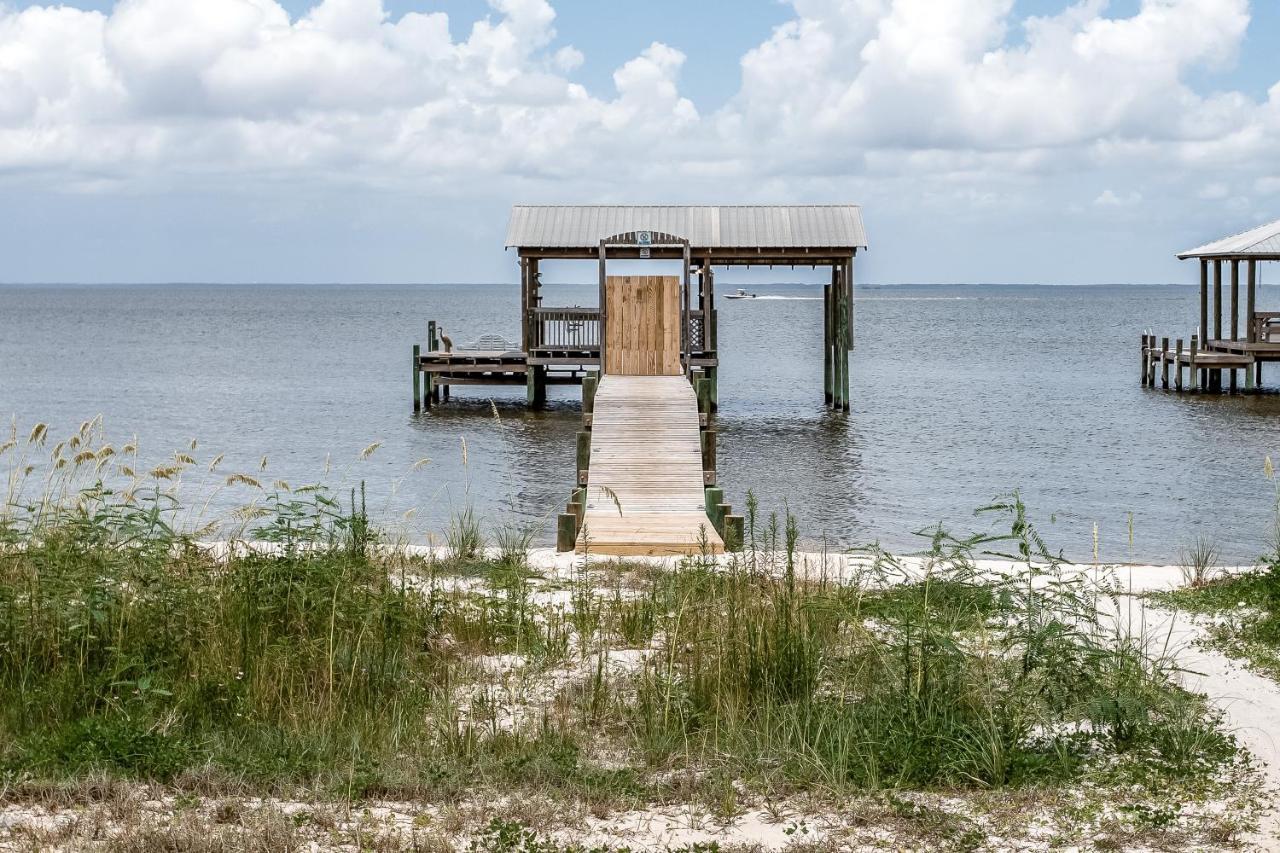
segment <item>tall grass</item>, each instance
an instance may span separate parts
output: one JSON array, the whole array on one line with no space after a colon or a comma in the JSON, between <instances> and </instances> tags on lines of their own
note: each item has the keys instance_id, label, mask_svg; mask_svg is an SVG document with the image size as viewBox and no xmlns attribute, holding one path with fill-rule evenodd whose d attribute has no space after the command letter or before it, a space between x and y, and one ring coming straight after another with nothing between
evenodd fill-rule
<instances>
[{"instance_id":1,"label":"tall grass","mask_svg":"<svg viewBox=\"0 0 1280 853\"><path fill-rule=\"evenodd\" d=\"M452 554L487 571L447 577L452 564L381 547L361 490L336 495L321 486L268 491L230 526L269 548L237 540L221 551L202 546L170 483L180 472L160 470L113 490L97 477L116 460L92 442L92 424L55 454L49 471L27 470L46 436L33 433L10 461L9 499L0 518L0 776L5 780L73 776L91 771L165 780L217 777L268 788L293 783L322 784L348 795L461 792L482 781L547 786L588 797L660 796L669 769L711 770L773 790L932 786L989 787L1069 779L1100 761L1194 775L1229 759L1233 749L1197 700L1178 690L1170 664L1104 614L1118 608L1101 591L1065 574L1015 497L984 509L1004 519L1007 534L958 537L940 528L927 532L925 552L910 561L871 547L853 577L799 555L800 525L790 513L761 520L754 496L748 499L747 551L722 562L700 554L668 570L637 569L584 560L568 583L542 582L526 569L527 530L498 529L502 559L484 560L482 525L468 510L456 518L448 540ZM996 578L978 570L978 557L1003 554L1015 569Z\"/></svg>"},{"instance_id":2,"label":"tall grass","mask_svg":"<svg viewBox=\"0 0 1280 853\"><path fill-rule=\"evenodd\" d=\"M662 629L667 644L641 681L633 719L650 762L695 765L729 762L737 773L835 787L1006 785L1040 779L1073 777L1091 754L1132 752L1175 772L1195 772L1183 746L1200 743L1216 761L1232 753L1231 741L1215 732L1198 700L1175 688L1172 662L1152 656L1143 640L1102 616L1098 591L1064 575L1060 561L1043 543L1016 497L986 509L1006 517L1009 534L959 539L940 529L932 532L918 581L893 587L883 582L910 573L899 558L872 548L867 575L855 583L836 583L822 576L798 578L794 561L795 520L788 515L782 526L785 546L781 576L748 567L761 561L751 556L724 574L685 569L659 583L669 589ZM1016 560L1016 570L997 580L981 576L974 565L977 552ZM763 536L773 540L779 525L772 518ZM749 524L747 540L756 541L759 533Z\"/></svg>"}]
</instances>

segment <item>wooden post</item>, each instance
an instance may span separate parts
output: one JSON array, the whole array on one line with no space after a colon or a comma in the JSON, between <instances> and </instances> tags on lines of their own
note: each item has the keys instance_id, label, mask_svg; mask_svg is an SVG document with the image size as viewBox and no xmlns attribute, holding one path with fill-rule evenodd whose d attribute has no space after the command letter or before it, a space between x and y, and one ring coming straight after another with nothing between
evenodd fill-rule
<instances>
[{"instance_id":1,"label":"wooden post","mask_svg":"<svg viewBox=\"0 0 1280 853\"><path fill-rule=\"evenodd\" d=\"M521 350L526 353L530 350L529 329L528 317L529 313L528 309L530 302L529 262L528 258L521 256L519 260L521 289L520 304Z\"/></svg>"},{"instance_id":2,"label":"wooden post","mask_svg":"<svg viewBox=\"0 0 1280 853\"><path fill-rule=\"evenodd\" d=\"M607 372L606 356L607 352L607 321L606 266L606 245L605 240L601 238L599 246L598 325L598 335L600 347L599 362L602 376Z\"/></svg>"},{"instance_id":3,"label":"wooden post","mask_svg":"<svg viewBox=\"0 0 1280 853\"><path fill-rule=\"evenodd\" d=\"M709 416L711 412L711 380L705 376L696 379L694 384L697 400L698 411Z\"/></svg>"},{"instance_id":4,"label":"wooden post","mask_svg":"<svg viewBox=\"0 0 1280 853\"><path fill-rule=\"evenodd\" d=\"M690 269L691 263L690 246L688 242L684 240L683 249L683 281L681 293L682 329L682 348L684 355L682 363L686 377L690 374L692 349L690 301Z\"/></svg>"},{"instance_id":5,"label":"wooden post","mask_svg":"<svg viewBox=\"0 0 1280 853\"><path fill-rule=\"evenodd\" d=\"M1200 309L1199 340L1204 341L1208 339L1208 267L1209 263L1208 259L1201 258L1200 277Z\"/></svg>"},{"instance_id":6,"label":"wooden post","mask_svg":"<svg viewBox=\"0 0 1280 853\"><path fill-rule=\"evenodd\" d=\"M563 553L572 551L576 548L577 530L577 516L572 513L560 513L557 520L557 551Z\"/></svg>"},{"instance_id":7,"label":"wooden post","mask_svg":"<svg viewBox=\"0 0 1280 853\"><path fill-rule=\"evenodd\" d=\"M1246 340L1251 343L1256 342L1256 332L1254 315L1256 306L1257 260L1249 260L1247 269L1246 318Z\"/></svg>"},{"instance_id":8,"label":"wooden post","mask_svg":"<svg viewBox=\"0 0 1280 853\"><path fill-rule=\"evenodd\" d=\"M723 522L719 515L719 511L724 498L723 490L718 487L707 487L704 491L704 502L707 515L717 532L721 532Z\"/></svg>"},{"instance_id":9,"label":"wooden post","mask_svg":"<svg viewBox=\"0 0 1280 853\"><path fill-rule=\"evenodd\" d=\"M834 398L834 381L833 377L834 365L832 332L831 309L832 291L835 278L834 265L832 271L833 284L823 285L823 341L824 363L824 398L826 405L831 406Z\"/></svg>"},{"instance_id":10,"label":"wooden post","mask_svg":"<svg viewBox=\"0 0 1280 853\"><path fill-rule=\"evenodd\" d=\"M594 400L598 385L598 379L593 375L589 374L583 378L582 387L583 400L582 404L584 414L594 413Z\"/></svg>"},{"instance_id":11,"label":"wooden post","mask_svg":"<svg viewBox=\"0 0 1280 853\"><path fill-rule=\"evenodd\" d=\"M420 412L422 407L420 377L420 344L414 344L412 348L412 378L413 389L412 393L413 401L413 411L416 413Z\"/></svg>"},{"instance_id":12,"label":"wooden post","mask_svg":"<svg viewBox=\"0 0 1280 853\"><path fill-rule=\"evenodd\" d=\"M1147 367L1148 374L1147 377L1147 383L1148 387L1155 388L1155 368L1157 357L1156 337L1152 334L1149 341Z\"/></svg>"},{"instance_id":13,"label":"wooden post","mask_svg":"<svg viewBox=\"0 0 1280 853\"><path fill-rule=\"evenodd\" d=\"M727 515L724 520L724 527L723 538L725 542L726 551L739 552L743 550L745 524L744 515Z\"/></svg>"},{"instance_id":14,"label":"wooden post","mask_svg":"<svg viewBox=\"0 0 1280 853\"><path fill-rule=\"evenodd\" d=\"M852 324L850 304L851 300L850 269L849 265L842 265L841 309L840 316L841 347L840 351L841 403L842 411L846 412L850 411L850 380L849 359L851 348L851 340Z\"/></svg>"},{"instance_id":15,"label":"wooden post","mask_svg":"<svg viewBox=\"0 0 1280 853\"><path fill-rule=\"evenodd\" d=\"M590 456L591 433L587 431L579 431L577 438L577 451L576 466L578 474L578 480L576 485L585 485L586 481L586 475L589 470Z\"/></svg>"},{"instance_id":16,"label":"wooden post","mask_svg":"<svg viewBox=\"0 0 1280 853\"><path fill-rule=\"evenodd\" d=\"M1230 301L1230 340L1234 342L1239 340L1238 334L1239 316L1239 300L1240 260L1232 259L1231 264ZM1237 389L1237 370L1233 367L1229 371L1229 389L1234 393Z\"/></svg>"},{"instance_id":17,"label":"wooden post","mask_svg":"<svg viewBox=\"0 0 1280 853\"><path fill-rule=\"evenodd\" d=\"M587 489L579 487L574 490L572 495L570 504L580 527L585 516L587 496Z\"/></svg>"},{"instance_id":18,"label":"wooden post","mask_svg":"<svg viewBox=\"0 0 1280 853\"><path fill-rule=\"evenodd\" d=\"M1213 264L1214 271L1213 280L1213 291L1214 313L1213 340L1221 340L1223 327L1222 284L1223 260L1215 260Z\"/></svg>"},{"instance_id":19,"label":"wooden post","mask_svg":"<svg viewBox=\"0 0 1280 853\"><path fill-rule=\"evenodd\" d=\"M527 405L531 408L540 408L544 406L546 401L546 379L545 372L546 368L540 365L526 365Z\"/></svg>"},{"instance_id":20,"label":"wooden post","mask_svg":"<svg viewBox=\"0 0 1280 853\"><path fill-rule=\"evenodd\" d=\"M1182 357L1184 346L1183 338L1177 338L1175 344L1175 388L1177 392L1182 392L1183 388L1182 369Z\"/></svg>"},{"instance_id":21,"label":"wooden post","mask_svg":"<svg viewBox=\"0 0 1280 853\"><path fill-rule=\"evenodd\" d=\"M1197 369L1197 356L1199 339L1198 335L1192 335L1190 344L1189 355L1189 380L1192 391L1199 391L1202 385L1202 378Z\"/></svg>"},{"instance_id":22,"label":"wooden post","mask_svg":"<svg viewBox=\"0 0 1280 853\"><path fill-rule=\"evenodd\" d=\"M1145 332L1141 334L1140 352L1141 358L1141 385L1146 388L1148 373L1148 336Z\"/></svg>"},{"instance_id":23,"label":"wooden post","mask_svg":"<svg viewBox=\"0 0 1280 853\"><path fill-rule=\"evenodd\" d=\"M1243 371L1244 377L1244 387L1246 391L1251 391L1255 390L1255 376L1254 365L1250 364L1245 367Z\"/></svg>"},{"instance_id":24,"label":"wooden post","mask_svg":"<svg viewBox=\"0 0 1280 853\"><path fill-rule=\"evenodd\" d=\"M1214 308L1213 341L1219 341L1223 339L1223 300L1222 295L1223 261L1219 259L1213 262L1213 298ZM1210 390L1220 391L1222 387L1222 370L1218 368L1210 371ZM1210 349L1209 342L1203 340L1200 345L1206 349Z\"/></svg>"},{"instance_id":25,"label":"wooden post","mask_svg":"<svg viewBox=\"0 0 1280 853\"><path fill-rule=\"evenodd\" d=\"M1169 388L1169 377L1168 366L1169 362L1168 358L1169 354L1169 338L1167 336L1161 338L1161 350L1160 354L1161 368L1161 380L1162 388L1166 390Z\"/></svg>"},{"instance_id":26,"label":"wooden post","mask_svg":"<svg viewBox=\"0 0 1280 853\"><path fill-rule=\"evenodd\" d=\"M849 326L848 339L848 346L851 352L855 347L855 331L856 305L854 295L854 264L855 256L851 255L846 262L847 293L848 299L848 322Z\"/></svg>"},{"instance_id":27,"label":"wooden post","mask_svg":"<svg viewBox=\"0 0 1280 853\"><path fill-rule=\"evenodd\" d=\"M700 435L702 462L702 467L704 472L709 471L713 472L717 470L717 431L708 429L701 431Z\"/></svg>"},{"instance_id":28,"label":"wooden post","mask_svg":"<svg viewBox=\"0 0 1280 853\"><path fill-rule=\"evenodd\" d=\"M428 322L428 348L430 352L438 352L440 345L438 331L438 327L436 321L432 320ZM427 391L432 402L437 403L441 400L439 384L436 380L433 373L427 373Z\"/></svg>"}]
</instances>

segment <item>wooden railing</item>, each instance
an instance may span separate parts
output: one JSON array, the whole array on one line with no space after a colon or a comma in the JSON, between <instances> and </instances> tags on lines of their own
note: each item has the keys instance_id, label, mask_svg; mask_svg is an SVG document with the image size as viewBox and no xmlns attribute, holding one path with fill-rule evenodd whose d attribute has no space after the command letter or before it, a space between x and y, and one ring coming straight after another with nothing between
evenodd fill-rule
<instances>
[{"instance_id":1,"label":"wooden railing","mask_svg":"<svg viewBox=\"0 0 1280 853\"><path fill-rule=\"evenodd\" d=\"M530 349L555 349L591 351L600 349L599 314L597 308L578 308L539 307L529 310ZM689 348L693 353L708 350L704 312L697 310L689 312Z\"/></svg>"},{"instance_id":2,"label":"wooden railing","mask_svg":"<svg viewBox=\"0 0 1280 853\"><path fill-rule=\"evenodd\" d=\"M1259 312L1255 311L1252 316L1253 332L1251 339L1256 342L1265 343L1280 342L1280 312Z\"/></svg>"},{"instance_id":3,"label":"wooden railing","mask_svg":"<svg viewBox=\"0 0 1280 853\"><path fill-rule=\"evenodd\" d=\"M530 309L529 325L530 331L530 349L600 350L599 320L599 311L594 308L539 308Z\"/></svg>"}]
</instances>

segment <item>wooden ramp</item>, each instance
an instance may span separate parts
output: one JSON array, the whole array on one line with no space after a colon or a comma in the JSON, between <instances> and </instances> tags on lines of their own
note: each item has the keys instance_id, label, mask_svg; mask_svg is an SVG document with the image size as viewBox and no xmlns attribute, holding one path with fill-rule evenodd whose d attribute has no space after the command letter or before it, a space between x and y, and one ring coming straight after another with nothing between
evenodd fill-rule
<instances>
[{"instance_id":1,"label":"wooden ramp","mask_svg":"<svg viewBox=\"0 0 1280 853\"><path fill-rule=\"evenodd\" d=\"M619 556L692 554L700 551L703 536L711 553L722 553L725 545L706 514L698 406L694 390L684 375L608 375L602 377L594 398L585 520L577 549Z\"/></svg>"}]
</instances>

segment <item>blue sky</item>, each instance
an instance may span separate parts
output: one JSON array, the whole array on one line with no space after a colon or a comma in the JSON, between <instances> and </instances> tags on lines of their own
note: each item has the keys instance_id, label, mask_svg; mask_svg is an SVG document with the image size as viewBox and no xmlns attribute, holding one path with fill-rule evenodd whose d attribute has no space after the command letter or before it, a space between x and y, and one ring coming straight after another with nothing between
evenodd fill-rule
<instances>
[{"instance_id":1,"label":"blue sky","mask_svg":"<svg viewBox=\"0 0 1280 853\"><path fill-rule=\"evenodd\" d=\"M0 1L0 217L0 281L372 281L511 280L514 266L500 248L508 205L523 201L863 202L873 245L859 275L869 281L1190 281L1193 272L1171 259L1176 250L1280 215L1280 81L1280 3L1239 0L1119 0L1073 4L1045 0L795 0L791 2L591 3L580 0L324 0L200 0L71 3L70 9Z\"/></svg>"}]
</instances>

